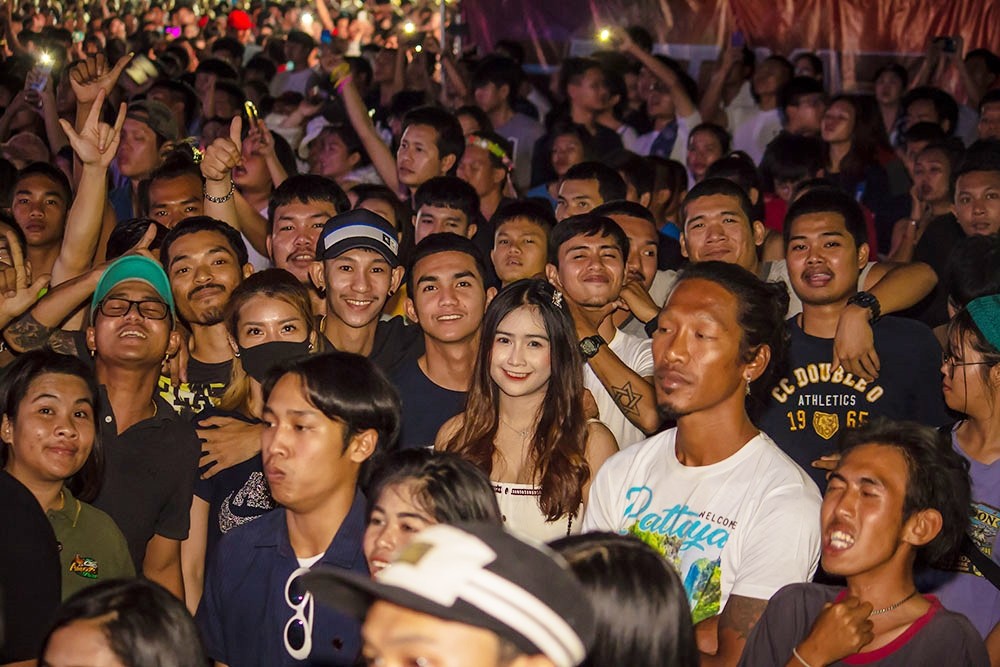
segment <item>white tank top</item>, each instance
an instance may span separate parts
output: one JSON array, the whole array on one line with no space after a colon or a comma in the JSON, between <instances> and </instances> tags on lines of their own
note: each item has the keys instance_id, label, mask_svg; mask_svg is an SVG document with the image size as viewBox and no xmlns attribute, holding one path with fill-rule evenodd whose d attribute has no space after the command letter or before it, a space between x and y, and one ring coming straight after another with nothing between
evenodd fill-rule
<instances>
[{"instance_id":1,"label":"white tank top","mask_svg":"<svg viewBox=\"0 0 1000 667\"><path fill-rule=\"evenodd\" d=\"M546 542L580 532L579 510L575 516L565 516L549 523L539 507L540 487L529 485L491 481L505 526L512 533L524 536L540 542Z\"/></svg>"}]
</instances>

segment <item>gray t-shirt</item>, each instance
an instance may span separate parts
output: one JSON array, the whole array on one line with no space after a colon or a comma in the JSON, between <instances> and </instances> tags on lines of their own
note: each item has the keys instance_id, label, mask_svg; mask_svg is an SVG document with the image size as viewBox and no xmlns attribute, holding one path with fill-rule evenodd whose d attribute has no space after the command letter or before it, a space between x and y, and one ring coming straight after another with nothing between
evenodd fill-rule
<instances>
[{"instance_id":1,"label":"gray t-shirt","mask_svg":"<svg viewBox=\"0 0 1000 667\"><path fill-rule=\"evenodd\" d=\"M964 616L944 609L934 596L925 596L932 607L898 637L883 647L869 651L863 651L831 664L835 666L864 664L885 667L910 667L914 665L961 665L965 667L988 667L990 663L984 644L977 631ZM772 667L786 664L792 657L792 650L806 638L826 603L838 601L845 592L844 588L805 583L789 585L781 589L771 598L763 615L748 639L738 667Z\"/></svg>"}]
</instances>

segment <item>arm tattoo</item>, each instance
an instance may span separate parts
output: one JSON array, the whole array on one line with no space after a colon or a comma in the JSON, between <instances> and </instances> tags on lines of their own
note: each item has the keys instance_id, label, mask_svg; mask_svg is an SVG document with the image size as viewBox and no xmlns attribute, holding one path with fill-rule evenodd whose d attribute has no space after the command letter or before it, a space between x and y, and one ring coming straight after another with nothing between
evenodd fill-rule
<instances>
[{"instance_id":1,"label":"arm tattoo","mask_svg":"<svg viewBox=\"0 0 1000 667\"><path fill-rule=\"evenodd\" d=\"M639 404L643 398L642 394L638 393L633 389L631 380L620 387L610 386L610 392L616 404L625 416L633 421L640 419Z\"/></svg>"},{"instance_id":2,"label":"arm tattoo","mask_svg":"<svg viewBox=\"0 0 1000 667\"><path fill-rule=\"evenodd\" d=\"M41 348L47 343L54 332L58 331L58 329L45 326L37 321L29 312L9 325L4 335L13 348L26 351Z\"/></svg>"},{"instance_id":3,"label":"arm tattoo","mask_svg":"<svg viewBox=\"0 0 1000 667\"><path fill-rule=\"evenodd\" d=\"M48 345L53 351L72 356L79 356L79 350L75 339L72 333L62 330L55 330L49 338Z\"/></svg>"},{"instance_id":4,"label":"arm tattoo","mask_svg":"<svg viewBox=\"0 0 1000 667\"><path fill-rule=\"evenodd\" d=\"M728 600L719 620L719 632L721 636L723 630L728 629L736 633L741 640L746 640L767 606L768 601L759 599L735 595L731 595Z\"/></svg>"}]
</instances>

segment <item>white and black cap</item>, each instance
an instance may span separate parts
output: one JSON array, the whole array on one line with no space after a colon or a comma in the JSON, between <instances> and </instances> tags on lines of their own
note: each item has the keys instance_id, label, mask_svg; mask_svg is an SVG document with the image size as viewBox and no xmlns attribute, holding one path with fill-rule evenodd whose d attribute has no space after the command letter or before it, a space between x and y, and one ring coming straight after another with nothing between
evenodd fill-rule
<instances>
[{"instance_id":1,"label":"white and black cap","mask_svg":"<svg viewBox=\"0 0 1000 667\"><path fill-rule=\"evenodd\" d=\"M324 226L317 243L316 258L321 261L335 258L352 249L363 248L374 250L383 256L394 269L401 264L398 256L399 246L396 229L384 218L375 213L365 209L354 209L337 215L329 219Z\"/></svg>"},{"instance_id":2,"label":"white and black cap","mask_svg":"<svg viewBox=\"0 0 1000 667\"><path fill-rule=\"evenodd\" d=\"M374 579L339 569L317 567L303 577L304 583L319 601L362 619L373 601L382 600L421 613L491 631L529 655L545 654L557 667L574 667L582 662L594 638L594 616L588 597L560 556L544 546L528 544L490 523L449 525L437 524L422 531L396 557L390 566L377 573Z\"/></svg>"}]
</instances>

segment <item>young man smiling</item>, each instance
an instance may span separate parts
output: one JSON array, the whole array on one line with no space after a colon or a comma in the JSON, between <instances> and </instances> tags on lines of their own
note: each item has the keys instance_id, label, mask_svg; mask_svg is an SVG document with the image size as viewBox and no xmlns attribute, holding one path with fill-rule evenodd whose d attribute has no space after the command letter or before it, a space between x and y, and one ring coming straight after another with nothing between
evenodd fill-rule
<instances>
[{"instance_id":1,"label":"young man smiling","mask_svg":"<svg viewBox=\"0 0 1000 667\"><path fill-rule=\"evenodd\" d=\"M790 585L776 593L747 643L740 667L770 667L777 665L819 667L834 664L868 664L889 667L912 665L961 665L985 667L991 663L978 632L964 616L944 609L933 595L918 595L913 574L915 563L944 562L957 551L968 521L970 486L967 464L936 430L914 424L883 421L870 424L847 435L842 445L843 455L832 474L822 505L823 567L829 573L846 578L846 588L807 583Z\"/></svg>"},{"instance_id":2,"label":"young man smiling","mask_svg":"<svg viewBox=\"0 0 1000 667\"><path fill-rule=\"evenodd\" d=\"M399 245L395 229L382 217L365 209L355 209L331 218L321 231L316 251L317 260L310 269L310 276L315 286L326 293L326 315L321 326L326 342L335 349L367 356L386 372L391 373L403 362L422 353L422 338L419 328L406 326L401 316L381 321L380 316L389 297L399 289L404 273L398 257Z\"/></svg>"},{"instance_id":3,"label":"young man smiling","mask_svg":"<svg viewBox=\"0 0 1000 667\"><path fill-rule=\"evenodd\" d=\"M192 332L187 344L190 357L187 367L187 381L172 387L169 378L160 378L161 394L181 413L196 414L221 395L229 381L233 353L223 319L224 310L232 291L254 270L249 262L245 244L239 232L224 222L203 216L184 219L167 234L160 249L160 259L167 271L179 315Z\"/></svg>"},{"instance_id":4,"label":"young man smiling","mask_svg":"<svg viewBox=\"0 0 1000 667\"><path fill-rule=\"evenodd\" d=\"M585 386L594 395L602 422L613 432L620 448L624 449L656 431L660 425L651 385L653 362L649 340L632 336L616 329L612 316L619 306L625 275L625 258L628 254L629 242L621 228L609 218L590 214L570 217L557 224L550 238L550 262L546 268L547 279L562 293L568 311L573 318L581 351L586 362L584 369Z\"/></svg>"},{"instance_id":5,"label":"young man smiling","mask_svg":"<svg viewBox=\"0 0 1000 667\"><path fill-rule=\"evenodd\" d=\"M408 274L406 310L409 319L421 327L425 352L421 357L405 361L391 378L400 394L402 410L401 448L433 447L438 430L449 419L463 410L478 351L481 325L486 308L496 293L496 288L485 286L486 269L480 253L471 240L455 234L443 233L429 236L417 245Z\"/></svg>"}]
</instances>

